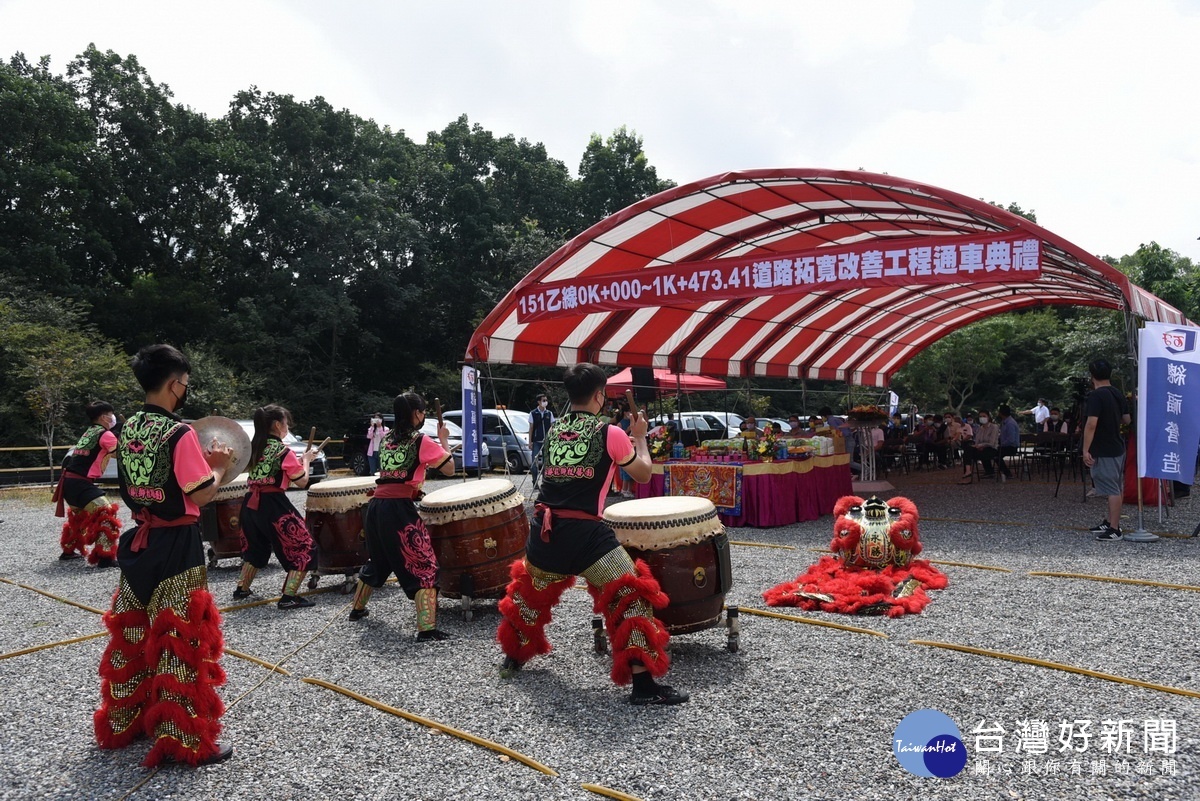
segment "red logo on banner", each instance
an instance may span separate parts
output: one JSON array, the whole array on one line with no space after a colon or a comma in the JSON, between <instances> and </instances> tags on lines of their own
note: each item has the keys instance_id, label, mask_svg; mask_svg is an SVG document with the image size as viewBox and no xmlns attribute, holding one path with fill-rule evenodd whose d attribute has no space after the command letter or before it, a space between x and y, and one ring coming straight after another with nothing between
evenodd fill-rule
<instances>
[{"instance_id":1,"label":"red logo on banner","mask_svg":"<svg viewBox=\"0 0 1200 801\"><path fill-rule=\"evenodd\" d=\"M1041 241L1020 232L963 237L931 237L828 247L788 253L764 254L748 258L693 262L534 285L523 290L517 297L518 323L527 323L556 317L662 306L699 305L712 301L784 294L875 287L1033 281L1040 277Z\"/></svg>"}]
</instances>

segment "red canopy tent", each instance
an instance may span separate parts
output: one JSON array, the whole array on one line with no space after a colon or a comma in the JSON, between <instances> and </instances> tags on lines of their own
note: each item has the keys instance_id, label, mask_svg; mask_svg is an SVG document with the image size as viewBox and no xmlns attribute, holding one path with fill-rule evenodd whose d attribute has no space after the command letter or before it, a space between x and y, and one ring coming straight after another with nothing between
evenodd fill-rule
<instances>
[{"instance_id":1,"label":"red canopy tent","mask_svg":"<svg viewBox=\"0 0 1200 801\"><path fill-rule=\"evenodd\" d=\"M766 169L723 174L671 189L627 207L569 241L525 276L480 324L468 344L466 359L479 362L560 365L584 361L714 375L828 379L880 386L922 349L957 329L991 315L1048 305L1083 305L1115 309L1150 320L1183 324L1182 313L1136 286L1122 272L1053 233L1002 208L943 189L882 174L812 169Z\"/></svg>"},{"instance_id":2,"label":"red canopy tent","mask_svg":"<svg viewBox=\"0 0 1200 801\"><path fill-rule=\"evenodd\" d=\"M676 374L664 369L655 368L653 372L653 382L655 389L667 392L691 392L699 390L718 390L726 388L726 381L697 375ZM609 377L606 389L608 396L612 398L621 397L625 391L633 389L634 383L631 369L627 368Z\"/></svg>"}]
</instances>

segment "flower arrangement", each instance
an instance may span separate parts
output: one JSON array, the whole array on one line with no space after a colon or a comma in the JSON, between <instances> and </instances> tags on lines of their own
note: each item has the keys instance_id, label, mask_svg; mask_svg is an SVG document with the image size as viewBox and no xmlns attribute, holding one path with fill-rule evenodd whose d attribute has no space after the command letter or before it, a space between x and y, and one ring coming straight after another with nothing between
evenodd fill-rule
<instances>
[{"instance_id":1,"label":"flower arrangement","mask_svg":"<svg viewBox=\"0 0 1200 801\"><path fill-rule=\"evenodd\" d=\"M848 419L858 422L880 422L888 419L888 413L879 407L872 405L859 405L852 408L847 415Z\"/></svg>"},{"instance_id":2,"label":"flower arrangement","mask_svg":"<svg viewBox=\"0 0 1200 801\"><path fill-rule=\"evenodd\" d=\"M769 460L773 459L778 449L778 437L775 433L772 427L768 426L758 438L751 443L754 452L760 459Z\"/></svg>"},{"instance_id":3,"label":"flower arrangement","mask_svg":"<svg viewBox=\"0 0 1200 801\"><path fill-rule=\"evenodd\" d=\"M649 436L647 440L648 447L652 460L659 461L664 461L671 455L673 442L668 432L665 431Z\"/></svg>"}]
</instances>

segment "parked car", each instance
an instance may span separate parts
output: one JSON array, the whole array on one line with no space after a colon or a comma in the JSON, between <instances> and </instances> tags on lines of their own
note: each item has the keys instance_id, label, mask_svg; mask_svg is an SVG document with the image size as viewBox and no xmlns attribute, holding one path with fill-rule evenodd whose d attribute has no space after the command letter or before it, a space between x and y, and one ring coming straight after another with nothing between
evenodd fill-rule
<instances>
[{"instance_id":1,"label":"parked car","mask_svg":"<svg viewBox=\"0 0 1200 801\"><path fill-rule=\"evenodd\" d=\"M682 422L685 431L698 429L701 439L720 439L740 436L740 425L745 418L735 413L701 411L701 412L686 411L677 413L676 418ZM666 416L662 416L652 422L652 426L665 421ZM711 430L708 434L702 431L705 427Z\"/></svg>"},{"instance_id":2,"label":"parked car","mask_svg":"<svg viewBox=\"0 0 1200 801\"><path fill-rule=\"evenodd\" d=\"M370 424L370 416L364 416L355 432L343 435L343 463L359 476L366 476L370 474L369 463L367 456L368 440L366 432ZM446 418L444 421L448 430L448 443L453 456L456 472L464 471L462 451L462 429L454 422ZM436 439L437 435L437 418L427 417L421 432ZM486 442L481 444L484 469L490 468L488 450ZM390 429L394 427L394 414L389 413L381 415L385 426Z\"/></svg>"},{"instance_id":3,"label":"parked car","mask_svg":"<svg viewBox=\"0 0 1200 801\"><path fill-rule=\"evenodd\" d=\"M482 409L482 444L486 446L489 452L489 462L494 469L507 467L510 472L528 472L532 463L532 452L528 443L529 427L529 412L503 409ZM445 420L462 426L463 413L460 409L443 413Z\"/></svg>"},{"instance_id":4,"label":"parked car","mask_svg":"<svg viewBox=\"0 0 1200 801\"><path fill-rule=\"evenodd\" d=\"M328 476L328 459L322 451L311 463L308 486L312 486ZM288 437L283 441L298 458L302 457L308 446L307 441L299 437L294 433L289 433ZM254 424L252 420L235 420L243 429L252 440L254 435ZM314 447L321 443L318 441L313 443Z\"/></svg>"}]
</instances>

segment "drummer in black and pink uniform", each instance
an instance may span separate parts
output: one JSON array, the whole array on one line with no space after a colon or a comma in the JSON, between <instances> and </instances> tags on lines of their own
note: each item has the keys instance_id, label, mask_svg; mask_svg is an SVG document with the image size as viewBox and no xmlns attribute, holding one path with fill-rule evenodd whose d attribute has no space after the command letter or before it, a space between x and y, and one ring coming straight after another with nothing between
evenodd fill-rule
<instances>
[{"instance_id":1,"label":"drummer in black and pink uniform","mask_svg":"<svg viewBox=\"0 0 1200 801\"><path fill-rule=\"evenodd\" d=\"M647 422L642 412L632 419L628 434L599 415L605 404L606 377L598 366L586 363L567 369L563 381L571 402L571 411L555 422L544 442L542 487L531 524L525 559L514 562L506 596L498 605L502 618L497 635L505 656L500 675L511 678L532 657L551 650L544 630L563 592L574 585L576 575L584 576L595 601L594 610L604 617L613 652L612 680L619 685L633 684L630 700L634 705L675 704L689 700L687 694L654 682L669 668L668 633L652 612L669 602L644 562L634 562L601 518L607 490L619 466L640 484L650 481L652 466L646 440Z\"/></svg>"},{"instance_id":2,"label":"drummer in black and pink uniform","mask_svg":"<svg viewBox=\"0 0 1200 801\"><path fill-rule=\"evenodd\" d=\"M448 430L443 424L438 427L439 445L419 431L425 420L425 400L419 395L409 391L394 399L394 428L384 439L380 453L380 468L377 486L364 515L364 525L369 561L361 570L349 620L360 620L368 615L367 603L374 589L381 587L394 571L406 595L415 602L417 614L417 640L445 640L449 635L436 627L438 587L438 564L430 535L416 508L428 466L449 477L455 472L448 444Z\"/></svg>"},{"instance_id":3,"label":"drummer in black and pink uniform","mask_svg":"<svg viewBox=\"0 0 1200 801\"><path fill-rule=\"evenodd\" d=\"M60 517L66 515L60 539L62 552L59 558L65 560L86 556L89 563L102 567L114 566L120 526L116 503L110 503L105 493L93 483L101 477L109 460L117 446L117 438L113 431L117 421L113 407L105 401L95 401L85 408L91 424L78 441L64 464L63 472L53 497L56 504L55 516Z\"/></svg>"},{"instance_id":4,"label":"drummer in black and pink uniform","mask_svg":"<svg viewBox=\"0 0 1200 801\"><path fill-rule=\"evenodd\" d=\"M285 494L289 486L304 488L309 482L309 468L319 451L309 449L300 459L283 441L289 434L291 415L285 408L273 404L255 410L253 417L255 432L252 440L247 494L240 513L240 523L244 538L243 560L238 585L233 594L234 599L241 600L251 597L251 584L258 571L265 567L273 550L282 567L287 571L278 608L285 609L312 607L314 602L297 594L299 586L314 559L314 541L304 521Z\"/></svg>"},{"instance_id":5,"label":"drummer in black and pink uniform","mask_svg":"<svg viewBox=\"0 0 1200 801\"><path fill-rule=\"evenodd\" d=\"M214 441L204 450L194 430L174 413L185 404L191 378L189 361L169 344L142 348L132 362L134 374L146 392L146 405L121 425L117 451L120 491L137 524L120 536L118 554L120 581L104 623L111 637L100 662L102 704L94 715L94 731L101 749L121 748L148 736L153 744L143 764L151 768L165 761L197 765L228 759L233 749L217 742L224 706L215 688L226 681L220 662L224 649L220 614L208 589L199 521L200 507L212 501L231 461L231 449Z\"/></svg>"}]
</instances>

